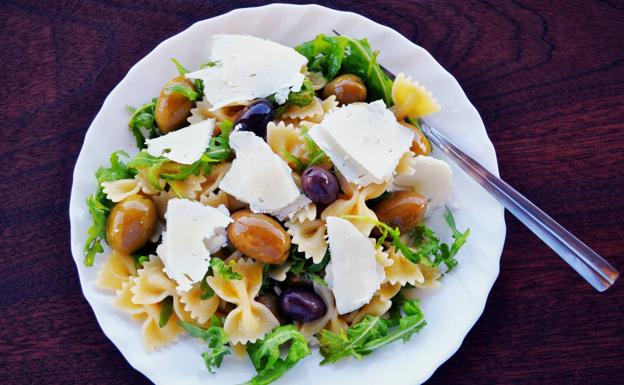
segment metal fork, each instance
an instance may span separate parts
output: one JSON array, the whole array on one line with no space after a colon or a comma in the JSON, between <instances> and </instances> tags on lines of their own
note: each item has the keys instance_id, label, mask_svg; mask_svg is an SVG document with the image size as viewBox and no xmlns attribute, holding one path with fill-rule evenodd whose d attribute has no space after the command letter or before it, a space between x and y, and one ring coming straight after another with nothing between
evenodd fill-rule
<instances>
[{"instance_id":1,"label":"metal fork","mask_svg":"<svg viewBox=\"0 0 624 385\"><path fill-rule=\"evenodd\" d=\"M468 155L444 135L421 118L419 121L423 132L431 142L446 154L462 169L476 181L512 214L517 218L554 251L578 273L597 290L601 292L613 285L619 274L616 269L585 244L559 224L511 186L485 169L482 165Z\"/></svg>"},{"instance_id":2,"label":"metal fork","mask_svg":"<svg viewBox=\"0 0 624 385\"><path fill-rule=\"evenodd\" d=\"M510 212L554 251L579 274L597 290L602 292L612 286L619 276L618 271L604 259L503 180L492 174L479 163L468 155L439 131L430 125L424 119L419 119L421 129L428 139L441 150ZM394 74L382 66L379 67L391 78L395 78ZM336 35L340 36L339 32L332 30Z\"/></svg>"}]
</instances>

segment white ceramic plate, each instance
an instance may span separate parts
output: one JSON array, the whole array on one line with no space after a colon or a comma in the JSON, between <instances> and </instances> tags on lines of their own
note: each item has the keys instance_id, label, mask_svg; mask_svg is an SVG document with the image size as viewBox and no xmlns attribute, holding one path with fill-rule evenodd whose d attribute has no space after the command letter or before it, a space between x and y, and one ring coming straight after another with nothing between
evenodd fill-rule
<instances>
[{"instance_id":1,"label":"white ceramic plate","mask_svg":"<svg viewBox=\"0 0 624 385\"><path fill-rule=\"evenodd\" d=\"M139 106L158 94L163 84L177 73L169 58L175 57L190 68L196 68L208 57L210 36L217 33L251 34L292 46L314 38L317 33L331 34L333 28L351 37L368 38L373 48L381 51L379 62L394 73L403 72L412 76L431 90L443 108L429 120L497 176L498 172L495 153L479 115L454 78L437 63L430 54L395 31L354 13L341 12L315 5L304 6L275 4L257 8L240 9L196 24L163 42L134 66L110 94L88 130L75 168L70 205L71 239L72 253L77 266L84 295L92 307L103 331L118 348L131 365L157 384L169 385L212 384L239 384L251 378L254 372L247 358L228 356L216 375L208 374L199 355L205 348L201 342L186 336L170 347L154 353L146 353L141 340L140 325L112 306L112 296L95 288L94 281L98 266L106 257L107 253L96 256L96 266L88 268L83 265L82 249L90 219L84 200L96 189L94 173L100 165L108 164L109 153L119 149L135 154L134 140L127 128L128 116L125 105ZM277 384L359 384L364 383L401 385L422 383L457 350L466 335L483 311L487 296L499 272L499 263L505 235L503 208L455 167L454 197L461 205L455 216L460 228L471 227L471 236L459 256L459 267L442 279L442 287L424 293L422 305L428 325L407 343L394 343L359 361L352 359L344 360L336 365L319 367L320 357L317 351L286 374ZM443 229L435 219L429 225Z\"/></svg>"}]
</instances>

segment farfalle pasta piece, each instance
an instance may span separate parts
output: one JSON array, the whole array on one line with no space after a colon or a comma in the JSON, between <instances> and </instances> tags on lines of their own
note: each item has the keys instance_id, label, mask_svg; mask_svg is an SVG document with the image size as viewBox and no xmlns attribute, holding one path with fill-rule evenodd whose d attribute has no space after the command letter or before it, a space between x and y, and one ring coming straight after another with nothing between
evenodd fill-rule
<instances>
[{"instance_id":1,"label":"farfalle pasta piece","mask_svg":"<svg viewBox=\"0 0 624 385\"><path fill-rule=\"evenodd\" d=\"M414 161L416 154L411 151L406 151L401 158L395 169L395 175L410 175L414 173Z\"/></svg>"},{"instance_id":2,"label":"farfalle pasta piece","mask_svg":"<svg viewBox=\"0 0 624 385\"><path fill-rule=\"evenodd\" d=\"M169 181L170 191L178 197L181 198L185 198L193 200L198 200L199 194L202 190L202 184L206 181L206 177L201 173L198 175L190 175L184 180L173 180Z\"/></svg>"},{"instance_id":3,"label":"farfalle pasta piece","mask_svg":"<svg viewBox=\"0 0 624 385\"><path fill-rule=\"evenodd\" d=\"M341 330L345 330L349 327L340 315L339 315L335 305L335 300L332 291L327 287L314 283L314 290L321 298L324 302L327 310L324 316L314 321L307 323L297 325L299 330L307 339L311 345L318 345L319 343L316 334L325 328L329 330L333 333L338 334Z\"/></svg>"},{"instance_id":4,"label":"farfalle pasta piece","mask_svg":"<svg viewBox=\"0 0 624 385\"><path fill-rule=\"evenodd\" d=\"M193 286L189 291L183 293L179 293L180 297L180 301L183 305L185 310L195 322L201 325L207 325L211 317L216 311L218 309L220 300L218 296L214 295L208 299L202 300L201 295L202 292L199 283Z\"/></svg>"},{"instance_id":5,"label":"farfalle pasta piece","mask_svg":"<svg viewBox=\"0 0 624 385\"><path fill-rule=\"evenodd\" d=\"M234 212L246 207L247 207L247 204L238 200L232 196L226 193L222 189L217 192L212 192L207 195L201 195L199 200L202 204L214 207L218 207L223 204L228 210L230 212Z\"/></svg>"},{"instance_id":6,"label":"farfalle pasta piece","mask_svg":"<svg viewBox=\"0 0 624 385\"><path fill-rule=\"evenodd\" d=\"M283 121L281 121L276 124L273 122L269 122L267 126L267 143L273 151L292 167L295 167L290 162L289 158L284 154L287 152L298 158L302 158L305 152L305 142L300 129L295 127L292 123L287 124Z\"/></svg>"},{"instance_id":7,"label":"farfalle pasta piece","mask_svg":"<svg viewBox=\"0 0 624 385\"><path fill-rule=\"evenodd\" d=\"M439 111L441 107L430 92L422 85L401 73L399 73L395 78L392 89L392 97L394 104L393 111L398 121L401 122L407 117L416 118L428 115Z\"/></svg>"},{"instance_id":8,"label":"farfalle pasta piece","mask_svg":"<svg viewBox=\"0 0 624 385\"><path fill-rule=\"evenodd\" d=\"M173 194L166 191L162 191L159 193L151 197L156 207L158 214L159 218L164 219L166 213L169 200L175 198Z\"/></svg>"},{"instance_id":9,"label":"farfalle pasta piece","mask_svg":"<svg viewBox=\"0 0 624 385\"><path fill-rule=\"evenodd\" d=\"M107 198L113 202L119 202L129 197L138 193L141 189L141 187L136 179L119 179L119 180L107 182L102 182L101 185L105 194L106 194Z\"/></svg>"},{"instance_id":10,"label":"farfalle pasta piece","mask_svg":"<svg viewBox=\"0 0 624 385\"><path fill-rule=\"evenodd\" d=\"M357 323L367 315L376 316L380 316L386 313L392 307L392 298L398 294L402 285L396 284L384 283L375 294L369 303L360 309L349 314L347 318L348 322L351 324Z\"/></svg>"},{"instance_id":11,"label":"farfalle pasta piece","mask_svg":"<svg viewBox=\"0 0 624 385\"><path fill-rule=\"evenodd\" d=\"M424 269L433 269L437 271L437 269L414 263L405 258L401 252L395 249L393 245L386 244L389 259L393 261L391 265L384 268L386 278L386 282L393 284L399 284L403 286L407 284L415 285L429 285L426 281L425 272L428 272L428 279L437 279L434 273Z\"/></svg>"},{"instance_id":12,"label":"farfalle pasta piece","mask_svg":"<svg viewBox=\"0 0 624 385\"><path fill-rule=\"evenodd\" d=\"M277 265L271 265L268 271L268 275L272 280L276 281L281 282L285 281L287 274L290 270L292 266L291 262L287 262Z\"/></svg>"},{"instance_id":13,"label":"farfalle pasta piece","mask_svg":"<svg viewBox=\"0 0 624 385\"><path fill-rule=\"evenodd\" d=\"M314 97L313 101L307 106L301 107L295 105L291 105L286 111L282 113L281 118L293 120L305 120L317 123L320 123L325 113L322 102L318 97Z\"/></svg>"},{"instance_id":14,"label":"farfalle pasta piece","mask_svg":"<svg viewBox=\"0 0 624 385\"><path fill-rule=\"evenodd\" d=\"M254 342L262 337L279 325L279 322L267 307L254 300L260 289L262 281L263 264L246 260L241 258L231 268L242 276L241 280L226 279L218 275L206 277L209 285L222 300L238 305L225 317L224 329L228 336L231 343L241 343Z\"/></svg>"},{"instance_id":15,"label":"farfalle pasta piece","mask_svg":"<svg viewBox=\"0 0 624 385\"><path fill-rule=\"evenodd\" d=\"M106 261L101 264L95 283L100 288L117 291L121 289L124 282L126 282L136 274L136 265L134 260L131 256L123 254L113 250L113 251Z\"/></svg>"},{"instance_id":16,"label":"farfalle pasta piece","mask_svg":"<svg viewBox=\"0 0 624 385\"><path fill-rule=\"evenodd\" d=\"M327 251L328 245L326 239L326 228L324 220L317 219L315 220L308 220L301 222L287 221L285 224L288 234L291 235L291 243L297 245L299 251L304 253L306 258L312 259L315 264L322 261Z\"/></svg>"},{"instance_id":17,"label":"farfalle pasta piece","mask_svg":"<svg viewBox=\"0 0 624 385\"><path fill-rule=\"evenodd\" d=\"M166 182L161 179L158 180L161 188L156 190L153 185L149 181L148 174L148 168L138 169L138 173L135 176L135 180L137 180L139 187L140 185L141 190L144 194L153 195L159 194L165 186Z\"/></svg>"},{"instance_id":18,"label":"farfalle pasta piece","mask_svg":"<svg viewBox=\"0 0 624 385\"><path fill-rule=\"evenodd\" d=\"M243 104L222 107L211 112L212 105L204 99L196 102L196 107L191 110L191 115L186 120L191 124L197 123L214 117L218 123L224 120L228 120L234 122L237 116L238 112L246 106Z\"/></svg>"},{"instance_id":19,"label":"farfalle pasta piece","mask_svg":"<svg viewBox=\"0 0 624 385\"><path fill-rule=\"evenodd\" d=\"M157 257L153 256L150 260L144 263L142 269L137 270L137 276L122 284L122 288L116 292L117 297L114 303L120 309L130 314L138 321L143 323L142 329L144 345L147 350L154 350L167 345L178 339L183 330L178 325L178 320L190 321L191 317L184 309L175 290L175 283L164 274L162 262ZM166 325L161 328L159 324L162 302L166 297L173 297L173 312Z\"/></svg>"},{"instance_id":20,"label":"farfalle pasta piece","mask_svg":"<svg viewBox=\"0 0 624 385\"><path fill-rule=\"evenodd\" d=\"M344 215L352 215L368 217L376 220L377 218L373 210L367 207L366 200L375 198L381 195L386 189L388 183L378 184L371 184L360 189L354 184L348 183L344 177L339 175L339 181L343 192L338 199L328 206L321 214L321 218L325 219L329 216L333 216L340 217ZM374 227L374 223L355 219L349 219L359 231L368 237Z\"/></svg>"},{"instance_id":21,"label":"farfalle pasta piece","mask_svg":"<svg viewBox=\"0 0 624 385\"><path fill-rule=\"evenodd\" d=\"M298 222L311 221L316 219L317 211L317 207L314 203L310 203L295 212L288 215L289 220L293 222Z\"/></svg>"},{"instance_id":22,"label":"farfalle pasta piece","mask_svg":"<svg viewBox=\"0 0 624 385\"><path fill-rule=\"evenodd\" d=\"M325 114L337 108L338 108L339 104L337 100L335 95L330 95L330 96L323 100L322 102L322 106Z\"/></svg>"},{"instance_id":23,"label":"farfalle pasta piece","mask_svg":"<svg viewBox=\"0 0 624 385\"><path fill-rule=\"evenodd\" d=\"M201 184L201 196L207 196L211 193L215 193L218 188L219 184L231 166L231 163L227 162L221 162L211 168L211 173L205 176L205 180Z\"/></svg>"}]
</instances>

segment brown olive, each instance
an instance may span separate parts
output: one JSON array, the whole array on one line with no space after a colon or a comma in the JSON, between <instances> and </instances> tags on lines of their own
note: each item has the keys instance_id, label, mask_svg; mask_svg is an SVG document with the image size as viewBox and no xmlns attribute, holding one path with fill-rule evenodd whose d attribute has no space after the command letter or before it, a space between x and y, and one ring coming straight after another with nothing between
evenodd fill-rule
<instances>
[{"instance_id":1,"label":"brown olive","mask_svg":"<svg viewBox=\"0 0 624 385\"><path fill-rule=\"evenodd\" d=\"M345 74L335 78L324 86L323 91L323 98L326 98L332 95L336 95L336 100L341 104L348 104L356 102L363 102L366 100L367 90L365 85L361 78L352 74Z\"/></svg>"},{"instance_id":2,"label":"brown olive","mask_svg":"<svg viewBox=\"0 0 624 385\"><path fill-rule=\"evenodd\" d=\"M161 92L157 100L155 110L155 119L158 127L162 133L167 133L178 129L185 125L187 117L190 115L190 111L193 106L193 102L185 96L179 93L171 91L170 87L176 85L188 87L195 90L194 84L183 76L178 76L167 83Z\"/></svg>"},{"instance_id":3,"label":"brown olive","mask_svg":"<svg viewBox=\"0 0 624 385\"><path fill-rule=\"evenodd\" d=\"M255 300L263 305L268 308L275 317L282 323L284 321L279 308L277 298L274 294L270 293L262 293L255 298Z\"/></svg>"},{"instance_id":4,"label":"brown olive","mask_svg":"<svg viewBox=\"0 0 624 385\"><path fill-rule=\"evenodd\" d=\"M427 204L427 199L416 192L410 191L393 192L391 196L381 201L374 207L374 211L380 221L394 228L398 226L401 232L405 232L410 230L418 224L422 222Z\"/></svg>"},{"instance_id":5,"label":"brown olive","mask_svg":"<svg viewBox=\"0 0 624 385\"><path fill-rule=\"evenodd\" d=\"M241 210L236 212L231 216L234 222L229 225L227 231L228 237L233 246L247 256L264 263L271 264L279 264L283 262L287 259L291 243L290 235L284 229L276 220L267 215L254 213L248 210Z\"/></svg>"},{"instance_id":6,"label":"brown olive","mask_svg":"<svg viewBox=\"0 0 624 385\"><path fill-rule=\"evenodd\" d=\"M152 235L155 229L157 214L156 208L153 201L140 195L133 195L116 204L111 211L107 221L106 232L108 244L115 250L125 254L129 254L141 248L149 239Z\"/></svg>"}]
</instances>

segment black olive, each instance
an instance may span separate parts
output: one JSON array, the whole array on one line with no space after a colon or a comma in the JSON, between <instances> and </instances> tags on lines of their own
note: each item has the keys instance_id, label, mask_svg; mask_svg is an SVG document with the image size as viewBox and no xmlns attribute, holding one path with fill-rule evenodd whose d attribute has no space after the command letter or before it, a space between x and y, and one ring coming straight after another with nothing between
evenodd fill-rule
<instances>
[{"instance_id":1,"label":"black olive","mask_svg":"<svg viewBox=\"0 0 624 385\"><path fill-rule=\"evenodd\" d=\"M265 99L258 99L253 101L238 113L234 127L243 131L250 131L261 137L266 138L266 128L268 123L274 119L275 113L272 103Z\"/></svg>"},{"instance_id":2,"label":"black olive","mask_svg":"<svg viewBox=\"0 0 624 385\"><path fill-rule=\"evenodd\" d=\"M325 303L314 291L300 287L290 288L283 291L279 298L279 303L282 313L283 314L290 319L304 323L316 320L324 316L327 310Z\"/></svg>"},{"instance_id":3,"label":"black olive","mask_svg":"<svg viewBox=\"0 0 624 385\"><path fill-rule=\"evenodd\" d=\"M312 200L315 204L329 205L337 199L338 193L340 188L339 183L335 175L329 171L317 166L311 166L304 171L301 177L302 188L306 196Z\"/></svg>"}]
</instances>

